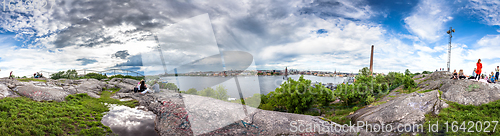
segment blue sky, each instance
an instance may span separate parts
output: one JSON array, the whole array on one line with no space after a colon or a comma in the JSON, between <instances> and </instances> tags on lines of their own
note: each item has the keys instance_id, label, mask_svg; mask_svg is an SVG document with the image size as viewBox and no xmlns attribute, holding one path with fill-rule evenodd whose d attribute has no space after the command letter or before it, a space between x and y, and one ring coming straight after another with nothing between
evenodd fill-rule
<instances>
[{"instance_id":1,"label":"blue sky","mask_svg":"<svg viewBox=\"0 0 500 136\"><path fill-rule=\"evenodd\" d=\"M152 35L158 35L169 69L227 51L245 51L253 56L252 69L282 69L287 66L292 69L352 72L356 72L363 67L369 66L370 45L375 45L374 68L375 72L403 71L408 68L411 72L431 71L446 67L449 36L445 33L451 26L457 31L453 33L451 69L462 69L471 74L478 58L483 60L484 71L490 72L500 64L500 1L472 0L451 0L447 1L429 0L308 0L292 1L288 0L268 1L247 0L239 1L181 1L171 0L121 1L117 0L105 1L61 1L48 1L52 7L45 7L29 11L21 9L11 10L5 9L0 14L0 76L7 76L9 71L15 71L16 75L29 75L37 71L55 71L71 69L96 69L121 68L147 73L147 69L153 70L141 63L151 63L140 54L150 55L156 44Z\"/></svg>"}]
</instances>

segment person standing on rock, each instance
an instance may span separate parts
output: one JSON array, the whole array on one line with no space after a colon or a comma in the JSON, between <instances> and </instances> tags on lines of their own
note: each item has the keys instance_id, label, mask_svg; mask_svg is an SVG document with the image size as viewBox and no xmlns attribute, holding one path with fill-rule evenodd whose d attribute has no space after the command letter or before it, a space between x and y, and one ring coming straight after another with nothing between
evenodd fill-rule
<instances>
[{"instance_id":1,"label":"person standing on rock","mask_svg":"<svg viewBox=\"0 0 500 136\"><path fill-rule=\"evenodd\" d=\"M13 71L11 71L9 77L10 80L11 78L14 79L14 77L12 75Z\"/></svg>"},{"instance_id":2,"label":"person standing on rock","mask_svg":"<svg viewBox=\"0 0 500 136\"><path fill-rule=\"evenodd\" d=\"M498 80L498 77L500 73L500 66L496 66L498 67L494 70L496 71L495 78L495 82L499 81Z\"/></svg>"},{"instance_id":3,"label":"person standing on rock","mask_svg":"<svg viewBox=\"0 0 500 136\"><path fill-rule=\"evenodd\" d=\"M482 70L481 72L482 66L481 59L478 59L478 62L476 64L477 68L476 69L477 79L478 81L481 77L481 74Z\"/></svg>"}]
</instances>

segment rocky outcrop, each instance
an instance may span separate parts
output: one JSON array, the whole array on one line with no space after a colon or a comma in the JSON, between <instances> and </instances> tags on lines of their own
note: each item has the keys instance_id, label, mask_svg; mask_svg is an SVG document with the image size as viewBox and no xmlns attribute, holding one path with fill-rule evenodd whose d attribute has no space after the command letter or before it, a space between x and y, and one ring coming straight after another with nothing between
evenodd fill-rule
<instances>
[{"instance_id":1,"label":"rocky outcrop","mask_svg":"<svg viewBox=\"0 0 500 136\"><path fill-rule=\"evenodd\" d=\"M133 91L134 87L136 87L139 82L139 81L131 79L126 79L128 78L122 79L124 78L114 78L107 82L111 85L113 85L120 89L119 93L128 93Z\"/></svg>"},{"instance_id":2,"label":"rocky outcrop","mask_svg":"<svg viewBox=\"0 0 500 136\"><path fill-rule=\"evenodd\" d=\"M2 84L0 84L0 99L7 97L18 97L18 95L10 90L6 85Z\"/></svg>"},{"instance_id":3,"label":"rocky outcrop","mask_svg":"<svg viewBox=\"0 0 500 136\"><path fill-rule=\"evenodd\" d=\"M442 97L443 99L465 105L479 105L493 101L500 100L500 85L496 84L480 82L473 80L466 79L454 80L450 79L452 73L443 71L441 72L436 72L427 77L423 78L422 82L420 82L418 86L423 90L432 89L440 90L443 92Z\"/></svg>"},{"instance_id":4,"label":"rocky outcrop","mask_svg":"<svg viewBox=\"0 0 500 136\"><path fill-rule=\"evenodd\" d=\"M20 81L21 85L16 86L13 90L20 94L21 95L32 99L36 101L64 101L64 98L71 93L69 93L63 90L63 88L55 85L49 84L42 82L36 82L30 81L32 82L21 82Z\"/></svg>"},{"instance_id":5,"label":"rocky outcrop","mask_svg":"<svg viewBox=\"0 0 500 136\"><path fill-rule=\"evenodd\" d=\"M350 115L348 117L355 121L362 121L371 125L378 124L390 124L396 129L399 124L422 124L425 119L425 114L431 113L438 114L441 109L448 107L448 105L444 100L466 105L479 105L493 101L500 100L500 85L480 82L466 79L456 80L450 79L452 75L450 72L440 71L428 75L415 77L417 83L418 82L419 91L432 90L425 93L419 93L415 92L408 94L403 94L393 91L388 95L397 96L394 98L386 97L381 101L375 102L380 105L372 105L366 106ZM398 133L373 133L377 135L398 135ZM413 131L413 128L405 128L410 130ZM443 93L441 95L439 91Z\"/></svg>"},{"instance_id":6,"label":"rocky outcrop","mask_svg":"<svg viewBox=\"0 0 500 136\"><path fill-rule=\"evenodd\" d=\"M67 95L72 94L85 93L92 97L96 98L100 98L99 94L107 88L115 88L115 85L112 85L105 82L94 79L85 79L75 80L63 79L55 80L43 78L39 78L39 80L45 80L46 82L33 81L27 82L21 82L17 80L8 80L4 79L0 80L0 87L4 86L8 88L7 92L8 91L12 92L12 95L15 96L17 91L17 94L30 98L37 101L64 101L64 99ZM0 93L5 92L0 89Z\"/></svg>"},{"instance_id":7,"label":"rocky outcrop","mask_svg":"<svg viewBox=\"0 0 500 136\"><path fill-rule=\"evenodd\" d=\"M423 93L416 93L416 92L400 96L392 100L387 100L379 103L384 103L376 106L371 105L365 108L361 109L357 111L354 114L347 116L356 122L361 121L372 125L379 124L377 125L385 124L386 127L389 123L394 129L404 129L404 124L422 124L425 120L425 115L432 112L438 114L439 110L449 106L443 100L439 99L440 95L438 91L434 90L429 92ZM389 135L392 133L379 133L382 135ZM401 126L402 128L398 128L397 126Z\"/></svg>"}]
</instances>

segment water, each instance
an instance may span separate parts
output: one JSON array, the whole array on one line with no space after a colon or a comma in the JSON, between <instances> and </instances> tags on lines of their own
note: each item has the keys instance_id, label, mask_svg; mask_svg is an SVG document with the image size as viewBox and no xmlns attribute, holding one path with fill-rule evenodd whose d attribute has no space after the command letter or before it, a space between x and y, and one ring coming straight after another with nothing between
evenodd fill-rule
<instances>
[{"instance_id":1,"label":"water","mask_svg":"<svg viewBox=\"0 0 500 136\"><path fill-rule=\"evenodd\" d=\"M234 77L217 77L195 76L182 76L176 77L170 76L168 77L162 77L162 80L167 81L175 84L179 87L181 91L185 91L190 88L194 88L199 91L205 89L203 88L212 87L214 90L218 84L224 85L228 92L228 96L235 98L239 98L239 94L237 90L236 83ZM245 97L251 96L256 93L263 94L267 94L272 91L273 91L284 81L282 76L239 76L238 79L242 92ZM343 82L344 77L320 77L308 75L304 75L304 78L310 80L314 83L316 81L324 83L331 83L338 84ZM290 75L291 79L297 80L301 75Z\"/></svg>"},{"instance_id":2,"label":"water","mask_svg":"<svg viewBox=\"0 0 500 136\"><path fill-rule=\"evenodd\" d=\"M120 105L109 104L110 110L107 114L104 115L101 121L103 124L111 128L112 131L120 136L159 136L155 130L155 122L154 122L156 115L150 111L144 111L140 109L142 107L131 108L126 106Z\"/></svg>"}]
</instances>

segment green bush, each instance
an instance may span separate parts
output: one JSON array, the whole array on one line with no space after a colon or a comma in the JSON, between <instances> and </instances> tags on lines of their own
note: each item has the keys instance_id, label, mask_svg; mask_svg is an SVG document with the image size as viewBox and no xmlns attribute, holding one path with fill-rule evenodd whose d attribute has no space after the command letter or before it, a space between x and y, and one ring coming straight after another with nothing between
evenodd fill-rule
<instances>
[{"instance_id":1,"label":"green bush","mask_svg":"<svg viewBox=\"0 0 500 136\"><path fill-rule=\"evenodd\" d=\"M410 76L405 76L404 81L404 87L407 88L415 88L417 84L415 82Z\"/></svg>"},{"instance_id":2,"label":"green bush","mask_svg":"<svg viewBox=\"0 0 500 136\"><path fill-rule=\"evenodd\" d=\"M213 99L216 95L215 90L209 87L207 88L206 88L198 92L198 95L208 97L212 97Z\"/></svg>"},{"instance_id":3,"label":"green bush","mask_svg":"<svg viewBox=\"0 0 500 136\"><path fill-rule=\"evenodd\" d=\"M57 80L58 79L64 78L69 79L78 79L78 72L77 74L76 70L72 69L74 70L60 71L56 73L51 74L51 79Z\"/></svg>"},{"instance_id":4,"label":"green bush","mask_svg":"<svg viewBox=\"0 0 500 136\"><path fill-rule=\"evenodd\" d=\"M102 79L106 79L109 77L96 73L89 73L82 77L83 78L88 79L88 78L100 80Z\"/></svg>"},{"instance_id":5,"label":"green bush","mask_svg":"<svg viewBox=\"0 0 500 136\"><path fill-rule=\"evenodd\" d=\"M109 77L109 79L118 78L127 78L137 80L141 80L145 78L141 76L135 76L125 75L117 74L119 75L114 75Z\"/></svg>"},{"instance_id":6,"label":"green bush","mask_svg":"<svg viewBox=\"0 0 500 136\"><path fill-rule=\"evenodd\" d=\"M198 91L194 88L191 88L187 91L185 92L188 94L192 94L196 95Z\"/></svg>"},{"instance_id":7,"label":"green bush","mask_svg":"<svg viewBox=\"0 0 500 136\"><path fill-rule=\"evenodd\" d=\"M269 103L263 103L268 105L264 105L261 107L269 108L269 104L272 105L274 110L285 111L292 113L304 113L304 111L314 106L320 107L329 106L329 103L333 101L333 92L327 88L320 84L315 85L314 87L310 86L311 82L310 80L307 80L302 76L296 81L290 78L278 88L274 91L268 94L267 97L260 101Z\"/></svg>"}]
</instances>

